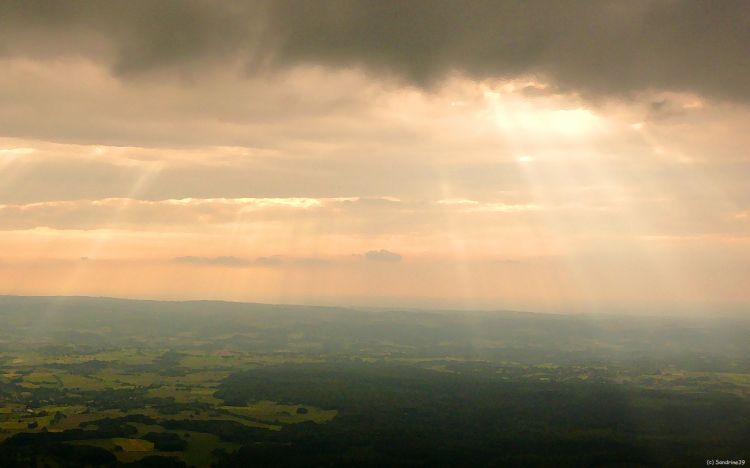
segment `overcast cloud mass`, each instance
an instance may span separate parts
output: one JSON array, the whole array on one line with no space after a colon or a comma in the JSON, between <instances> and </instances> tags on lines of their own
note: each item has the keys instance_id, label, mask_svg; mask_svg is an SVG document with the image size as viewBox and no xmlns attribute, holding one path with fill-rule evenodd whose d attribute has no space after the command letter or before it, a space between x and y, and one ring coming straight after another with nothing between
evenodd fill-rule
<instances>
[{"instance_id":1,"label":"overcast cloud mass","mask_svg":"<svg viewBox=\"0 0 750 468\"><path fill-rule=\"evenodd\" d=\"M750 300L750 67L750 6L744 1L701 2L693 1L341 1L240 2L164 1L94 2L2 1L0 11L0 294L79 294L166 298L212 298L280 302L533 309L538 310L668 310L706 313L745 310Z\"/></svg>"}]
</instances>

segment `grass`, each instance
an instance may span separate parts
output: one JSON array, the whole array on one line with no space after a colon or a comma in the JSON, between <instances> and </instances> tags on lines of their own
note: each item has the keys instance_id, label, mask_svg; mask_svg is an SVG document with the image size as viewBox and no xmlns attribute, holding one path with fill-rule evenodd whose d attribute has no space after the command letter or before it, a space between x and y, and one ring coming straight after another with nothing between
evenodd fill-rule
<instances>
[{"instance_id":1,"label":"grass","mask_svg":"<svg viewBox=\"0 0 750 468\"><path fill-rule=\"evenodd\" d=\"M40 385L25 381L19 384L20 387L28 389L33 389L40 388Z\"/></svg>"},{"instance_id":2,"label":"grass","mask_svg":"<svg viewBox=\"0 0 750 468\"><path fill-rule=\"evenodd\" d=\"M126 415L123 411L112 409L114 410L105 410L88 413L66 413L66 417L57 425L55 427L63 430L79 428L81 424L108 417L114 418Z\"/></svg>"},{"instance_id":3,"label":"grass","mask_svg":"<svg viewBox=\"0 0 750 468\"><path fill-rule=\"evenodd\" d=\"M94 374L95 377L107 383L113 387L129 386L132 387L147 387L153 385L160 385L171 380L170 378L153 373L130 373L122 372L116 369L108 368Z\"/></svg>"},{"instance_id":4,"label":"grass","mask_svg":"<svg viewBox=\"0 0 750 468\"><path fill-rule=\"evenodd\" d=\"M305 362L311 360L284 356L219 352L199 353L186 353L178 365L190 369L185 375L163 375L150 369L145 372L136 372L127 366L149 364L164 354L165 350L155 349L140 350L122 349L91 354L51 356L39 353L26 353L22 355L8 355L0 366L0 374L4 383L17 380L16 397L23 399L32 398L29 389L54 388L72 395L93 391L129 388L147 388L147 396L173 399L178 403L196 402L210 405L211 409L184 410L174 414L162 414L157 405L125 410L116 409L92 410L77 402L69 404L52 403L34 408L37 414L27 414L25 405L0 401L0 442L18 432L38 432L44 429L53 432L82 428L99 419L141 414L157 419L233 421L251 427L280 431L283 425L307 421L322 423L334 418L337 412L306 406L307 414L297 414L298 405L284 405L269 401L261 401L248 406L238 407L222 406L224 402L214 396L218 386L232 372L264 364L296 361ZM80 440L67 443L100 447L113 453L120 463L132 463L150 455L169 456L184 460L189 466L208 466L215 461L212 453L217 447L232 453L241 445L222 441L217 435L191 431L175 431L188 443L185 452L164 452L155 450L152 442L136 438L151 432L165 432L164 428L156 424L131 423L138 429L138 434L127 438ZM80 364L94 360L110 363L103 368L84 374L49 366L53 364ZM58 411L66 416L52 426L52 420ZM29 429L28 424L34 420L37 424L36 429ZM47 416L37 415L46 410Z\"/></svg>"},{"instance_id":5,"label":"grass","mask_svg":"<svg viewBox=\"0 0 750 468\"><path fill-rule=\"evenodd\" d=\"M201 410L191 410L181 411L174 414L160 414L156 408L147 408L131 411L130 414L141 414L158 419L189 420L217 420L234 421L249 427L254 427L272 430L280 430L281 426L274 424L249 420L241 415L230 414L214 410L205 411Z\"/></svg>"},{"instance_id":6,"label":"grass","mask_svg":"<svg viewBox=\"0 0 750 468\"><path fill-rule=\"evenodd\" d=\"M194 402L207 403L215 405L221 404L221 400L217 399L213 395L216 391L214 384L209 381L202 385L198 385L185 382L179 382L181 386L175 385L163 385L157 388L148 389L148 395L154 397L173 398L178 402Z\"/></svg>"},{"instance_id":7,"label":"grass","mask_svg":"<svg viewBox=\"0 0 750 468\"><path fill-rule=\"evenodd\" d=\"M155 358L161 355L165 351L152 349L148 350L122 349L123 350L99 352L94 356L98 360L115 362L119 364L135 365L148 364L153 362Z\"/></svg>"},{"instance_id":8,"label":"grass","mask_svg":"<svg viewBox=\"0 0 750 468\"><path fill-rule=\"evenodd\" d=\"M153 450L153 443L144 440L136 439L114 438L116 439L95 439L72 441L67 443L74 445L98 447L112 452L117 458L118 462L123 463L130 463L135 462L147 456L156 454L157 452ZM144 448L147 446L140 443L144 442L152 445L150 450L128 450L123 446L128 446L136 448ZM119 446L123 450L118 450Z\"/></svg>"},{"instance_id":9,"label":"grass","mask_svg":"<svg viewBox=\"0 0 750 468\"><path fill-rule=\"evenodd\" d=\"M51 386L55 387L59 385L59 382L55 374L51 372L36 371L24 376L24 382L29 382L36 385L43 386Z\"/></svg>"},{"instance_id":10,"label":"grass","mask_svg":"<svg viewBox=\"0 0 750 468\"><path fill-rule=\"evenodd\" d=\"M114 388L115 386L105 381L81 375L65 373L60 373L58 376L64 388L87 390L103 390L109 388Z\"/></svg>"},{"instance_id":11,"label":"grass","mask_svg":"<svg viewBox=\"0 0 750 468\"><path fill-rule=\"evenodd\" d=\"M111 440L115 445L121 447L124 451L129 452L146 452L153 451L154 447L154 443L153 442L141 439L115 438Z\"/></svg>"},{"instance_id":12,"label":"grass","mask_svg":"<svg viewBox=\"0 0 750 468\"><path fill-rule=\"evenodd\" d=\"M171 456L182 459L189 466L203 467L211 465L214 461L212 451L220 447L228 452L236 451L241 444L232 443L221 441L218 436L210 434L192 431L175 431L188 443L185 452L163 452L154 449L153 443L141 439L123 438L84 440L69 442L78 445L86 445L99 447L114 453L120 462L127 463L136 461L146 456L153 455ZM135 423L139 436L152 432L166 432L162 426ZM119 445L122 451L116 449Z\"/></svg>"},{"instance_id":13,"label":"grass","mask_svg":"<svg viewBox=\"0 0 750 468\"><path fill-rule=\"evenodd\" d=\"M191 397L191 393L188 389L178 388L171 386L165 386L167 385L148 390L147 394L151 397L174 398L175 402L185 403L200 400L196 397Z\"/></svg>"},{"instance_id":14,"label":"grass","mask_svg":"<svg viewBox=\"0 0 750 468\"><path fill-rule=\"evenodd\" d=\"M217 448L222 448L228 452L233 452L239 448L240 444L231 443L222 441L215 435L190 431L183 431L179 433L188 443L186 450L180 455L187 465L199 467L210 466L213 461L212 451ZM184 434L189 434L189 437L185 437Z\"/></svg>"},{"instance_id":15,"label":"grass","mask_svg":"<svg viewBox=\"0 0 750 468\"><path fill-rule=\"evenodd\" d=\"M154 452L163 455L171 455L176 456L182 459L190 466L202 467L206 466L210 466L213 461L212 451L217 448L222 448L228 452L237 450L242 445L223 441L216 435L192 431L176 430L169 432L175 432L188 443L185 452ZM132 425L138 429L138 435L141 436L154 432L158 433L168 431L161 426L148 424L134 423Z\"/></svg>"},{"instance_id":16,"label":"grass","mask_svg":"<svg viewBox=\"0 0 750 468\"><path fill-rule=\"evenodd\" d=\"M11 414L22 410L23 409L19 406L9 405L3 405L5 406L0 406L0 414Z\"/></svg>"},{"instance_id":17,"label":"grass","mask_svg":"<svg viewBox=\"0 0 750 468\"><path fill-rule=\"evenodd\" d=\"M744 386L746 385L750 385L750 374L732 373L717 373L717 375L721 380L732 383L738 385Z\"/></svg>"},{"instance_id":18,"label":"grass","mask_svg":"<svg viewBox=\"0 0 750 468\"><path fill-rule=\"evenodd\" d=\"M262 400L247 406L222 406L221 408L234 415L249 417L262 421L272 423L291 424L310 421L317 423L324 423L333 419L337 414L337 410L327 410L305 405L292 405L280 404L272 401ZM308 411L303 414L297 412L302 406Z\"/></svg>"},{"instance_id":19,"label":"grass","mask_svg":"<svg viewBox=\"0 0 750 468\"><path fill-rule=\"evenodd\" d=\"M0 422L0 429L5 430L15 431L22 430L27 430L28 424L32 420L23 420L22 422L14 421L6 421Z\"/></svg>"}]
</instances>

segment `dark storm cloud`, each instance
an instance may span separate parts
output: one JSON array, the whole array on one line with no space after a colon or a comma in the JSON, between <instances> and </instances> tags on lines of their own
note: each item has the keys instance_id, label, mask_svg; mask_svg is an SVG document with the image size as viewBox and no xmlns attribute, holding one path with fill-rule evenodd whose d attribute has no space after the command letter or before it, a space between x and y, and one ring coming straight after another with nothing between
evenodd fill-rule
<instances>
[{"instance_id":1,"label":"dark storm cloud","mask_svg":"<svg viewBox=\"0 0 750 468\"><path fill-rule=\"evenodd\" d=\"M192 1L126 2L5 2L0 8L0 54L19 56L88 56L104 62L120 77L144 76L169 70L187 71L194 78L206 67L225 66L238 62L249 72L297 64L320 64L334 66L361 66L375 72L400 77L419 85L431 85L454 71L478 78L532 75L549 80L562 89L579 91L589 96L625 94L646 89L691 91L721 98L750 100L750 5L743 1L702 2L692 1L505 1L402 0L380 1L341 0L320 2L278 0L240 4Z\"/></svg>"},{"instance_id":2,"label":"dark storm cloud","mask_svg":"<svg viewBox=\"0 0 750 468\"><path fill-rule=\"evenodd\" d=\"M218 61L245 51L252 46L253 31L258 31L254 19L259 17L258 5L241 9L230 5L199 1L166 0L157 2L138 0L123 2L75 1L5 1L0 7L0 23L3 31L0 52L7 55L68 56L90 56L106 61L118 75L131 75L145 71L186 65L214 58Z\"/></svg>"}]
</instances>

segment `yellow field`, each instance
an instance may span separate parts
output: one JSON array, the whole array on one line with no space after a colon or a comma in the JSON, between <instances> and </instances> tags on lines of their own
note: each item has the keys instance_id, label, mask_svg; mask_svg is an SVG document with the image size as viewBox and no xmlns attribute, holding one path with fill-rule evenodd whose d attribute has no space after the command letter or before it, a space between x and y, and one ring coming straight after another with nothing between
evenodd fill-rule
<instances>
[{"instance_id":1,"label":"yellow field","mask_svg":"<svg viewBox=\"0 0 750 468\"><path fill-rule=\"evenodd\" d=\"M91 439L87 440L83 440L67 442L68 444L75 445L93 446L102 448L114 453L120 463L131 463L139 460L147 456L156 454L157 452L152 450L130 451L117 449L118 446L122 447L122 445L116 441L123 441L136 440L134 439ZM149 442L147 441L137 441L140 442Z\"/></svg>"},{"instance_id":2,"label":"yellow field","mask_svg":"<svg viewBox=\"0 0 750 468\"><path fill-rule=\"evenodd\" d=\"M19 411L21 411L22 408L19 406L10 405L6 405L4 406L0 406L0 414L10 414Z\"/></svg>"},{"instance_id":3,"label":"yellow field","mask_svg":"<svg viewBox=\"0 0 750 468\"><path fill-rule=\"evenodd\" d=\"M154 450L154 444L153 442L141 439L115 438L112 440L114 444L121 447L124 451L131 452L146 452Z\"/></svg>"},{"instance_id":4,"label":"yellow field","mask_svg":"<svg viewBox=\"0 0 750 468\"><path fill-rule=\"evenodd\" d=\"M40 386L58 386L59 382L57 379L55 374L50 372L33 372L23 377L23 380Z\"/></svg>"},{"instance_id":5,"label":"yellow field","mask_svg":"<svg viewBox=\"0 0 750 468\"><path fill-rule=\"evenodd\" d=\"M6 421L0 422L0 430L23 430L27 429L28 423L31 420L23 420L23 422L13 421Z\"/></svg>"},{"instance_id":6,"label":"yellow field","mask_svg":"<svg viewBox=\"0 0 750 468\"><path fill-rule=\"evenodd\" d=\"M98 412L86 413L66 413L66 417L55 427L62 429L74 429L80 427L80 424L92 421L106 417L111 417L113 418L123 416L127 413L119 410L103 410Z\"/></svg>"}]
</instances>

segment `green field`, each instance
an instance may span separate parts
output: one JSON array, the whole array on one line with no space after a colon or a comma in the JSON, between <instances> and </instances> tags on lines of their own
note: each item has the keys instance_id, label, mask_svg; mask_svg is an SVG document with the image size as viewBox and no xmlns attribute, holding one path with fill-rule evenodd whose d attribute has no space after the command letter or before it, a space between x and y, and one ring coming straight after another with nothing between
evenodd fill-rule
<instances>
[{"instance_id":1,"label":"green field","mask_svg":"<svg viewBox=\"0 0 750 468\"><path fill-rule=\"evenodd\" d=\"M345 465L396 466L405 459L414 466L550 466L686 466L707 456L740 456L750 434L750 327L744 322L705 325L680 322L547 316L515 313L459 316L439 313L337 310L217 303L182 304L82 299L60 309L58 317L45 316L44 300L0 299L4 325L0 332L0 466L24 466L35 459L37 466L114 466L137 462L205 467L261 465L332 466ZM47 334L25 334L33 322L51 319Z\"/></svg>"},{"instance_id":2,"label":"green field","mask_svg":"<svg viewBox=\"0 0 750 468\"><path fill-rule=\"evenodd\" d=\"M291 424L309 421L317 423L325 423L336 417L337 410L325 410L310 406L281 404L271 401L262 400L247 406L222 406L221 408L232 414L251 417L260 421L277 424Z\"/></svg>"}]
</instances>

